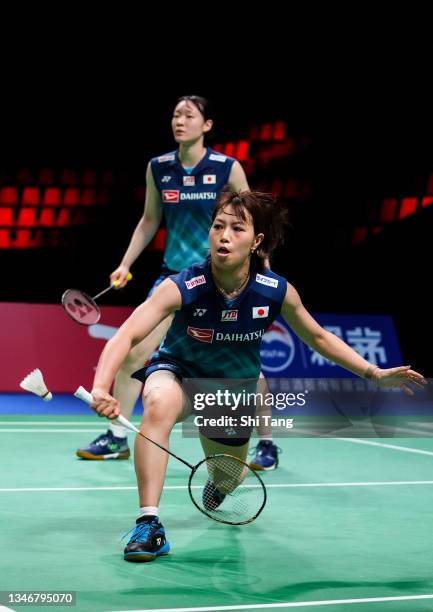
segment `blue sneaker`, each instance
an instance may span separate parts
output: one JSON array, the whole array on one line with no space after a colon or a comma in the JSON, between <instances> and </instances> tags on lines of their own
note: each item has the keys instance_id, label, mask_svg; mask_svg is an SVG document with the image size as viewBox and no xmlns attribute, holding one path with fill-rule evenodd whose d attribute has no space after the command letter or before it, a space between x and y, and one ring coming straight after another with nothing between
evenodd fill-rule
<instances>
[{"instance_id":1,"label":"blue sneaker","mask_svg":"<svg viewBox=\"0 0 433 612\"><path fill-rule=\"evenodd\" d=\"M156 557L168 554L170 547L169 543L166 539L164 526L159 522L158 516L143 516L136 520L136 525L131 531L133 532L129 541L124 550L124 559L128 561L137 562L147 562L155 560Z\"/></svg>"},{"instance_id":2,"label":"blue sneaker","mask_svg":"<svg viewBox=\"0 0 433 612\"><path fill-rule=\"evenodd\" d=\"M214 510L219 507L225 498L226 494L221 493L215 486L211 480L207 480L207 481L203 490L202 499L205 510Z\"/></svg>"},{"instance_id":3,"label":"blue sneaker","mask_svg":"<svg viewBox=\"0 0 433 612\"><path fill-rule=\"evenodd\" d=\"M109 428L107 432L99 436L86 447L77 450L76 455L82 459L93 460L120 459L127 459L130 457L130 453L127 438L121 438L115 437Z\"/></svg>"},{"instance_id":4,"label":"blue sneaker","mask_svg":"<svg viewBox=\"0 0 433 612\"><path fill-rule=\"evenodd\" d=\"M249 465L255 470L262 471L269 471L277 468L279 460L278 459L278 454L280 450L273 442L272 440L260 440L257 445L252 451L256 455Z\"/></svg>"}]
</instances>

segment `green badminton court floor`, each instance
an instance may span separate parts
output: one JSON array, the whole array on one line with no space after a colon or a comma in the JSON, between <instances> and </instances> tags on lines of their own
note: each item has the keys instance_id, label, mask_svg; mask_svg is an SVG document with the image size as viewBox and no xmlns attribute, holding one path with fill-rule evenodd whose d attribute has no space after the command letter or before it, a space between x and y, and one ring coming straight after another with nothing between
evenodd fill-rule
<instances>
[{"instance_id":1,"label":"green badminton court floor","mask_svg":"<svg viewBox=\"0 0 433 612\"><path fill-rule=\"evenodd\" d=\"M235 527L218 524L201 515L190 502L187 490L188 468L170 458L160 515L172 547L170 554L151 563L133 564L123 561L121 536L132 527L138 510L133 461L88 462L77 459L73 452L105 429L105 423L91 414L84 416L5 415L0 418L1 475L0 480L0 591L76 591L76 611L169 610L173 612L190 611L298 609L377 612L404 612L433 610L433 438L410 438L346 440L332 439L278 439L283 450L278 470L263 475L268 489L268 503L260 517L250 525ZM194 463L202 457L198 440L184 439L178 428L172 435L172 450ZM37 610L43 607L23 608L9 604L7 608ZM52 610L68 609L53 605Z\"/></svg>"}]
</instances>

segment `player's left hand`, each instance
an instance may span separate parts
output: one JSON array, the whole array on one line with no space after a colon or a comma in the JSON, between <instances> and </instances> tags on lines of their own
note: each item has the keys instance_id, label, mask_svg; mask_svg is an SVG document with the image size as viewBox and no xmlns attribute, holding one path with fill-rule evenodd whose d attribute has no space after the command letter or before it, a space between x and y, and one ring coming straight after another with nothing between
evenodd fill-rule
<instances>
[{"instance_id":1,"label":"player's left hand","mask_svg":"<svg viewBox=\"0 0 433 612\"><path fill-rule=\"evenodd\" d=\"M427 382L423 375L411 369L411 366L401 366L387 369L376 368L372 374L372 379L380 388L388 388L397 387L403 390L405 394L411 396L415 395L411 385L416 389L423 389Z\"/></svg>"}]
</instances>

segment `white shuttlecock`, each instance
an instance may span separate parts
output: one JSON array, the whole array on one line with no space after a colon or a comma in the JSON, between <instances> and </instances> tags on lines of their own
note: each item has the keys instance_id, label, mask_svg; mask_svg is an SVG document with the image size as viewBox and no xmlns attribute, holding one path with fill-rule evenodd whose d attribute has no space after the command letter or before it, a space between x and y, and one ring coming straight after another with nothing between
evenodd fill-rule
<instances>
[{"instance_id":1,"label":"white shuttlecock","mask_svg":"<svg viewBox=\"0 0 433 612\"><path fill-rule=\"evenodd\" d=\"M43 379L42 373L39 369L35 369L24 378L20 383L20 387L25 390L33 393L39 396L45 401L50 401L53 397L51 393L47 388Z\"/></svg>"}]
</instances>

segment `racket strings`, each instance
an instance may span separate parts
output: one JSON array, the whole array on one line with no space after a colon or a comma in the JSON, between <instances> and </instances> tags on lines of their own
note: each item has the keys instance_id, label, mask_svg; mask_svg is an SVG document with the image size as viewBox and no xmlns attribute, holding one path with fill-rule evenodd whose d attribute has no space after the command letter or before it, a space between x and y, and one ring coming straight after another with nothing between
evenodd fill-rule
<instances>
[{"instance_id":1,"label":"racket strings","mask_svg":"<svg viewBox=\"0 0 433 612\"><path fill-rule=\"evenodd\" d=\"M201 463L192 476L190 483L190 493L194 502L202 512L214 519L223 522L239 524L253 520L261 510L265 501L265 492L260 480L255 473L249 466L236 458L228 455L218 455L207 459ZM251 479L245 480L248 475Z\"/></svg>"},{"instance_id":2,"label":"racket strings","mask_svg":"<svg viewBox=\"0 0 433 612\"><path fill-rule=\"evenodd\" d=\"M91 298L81 291L74 289L68 289L62 297L62 303L67 313L76 321L82 324L89 325L97 323L100 317L100 310L96 303Z\"/></svg>"}]
</instances>

